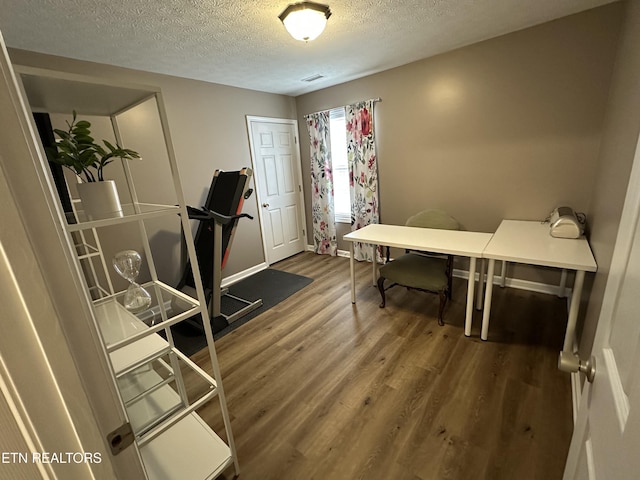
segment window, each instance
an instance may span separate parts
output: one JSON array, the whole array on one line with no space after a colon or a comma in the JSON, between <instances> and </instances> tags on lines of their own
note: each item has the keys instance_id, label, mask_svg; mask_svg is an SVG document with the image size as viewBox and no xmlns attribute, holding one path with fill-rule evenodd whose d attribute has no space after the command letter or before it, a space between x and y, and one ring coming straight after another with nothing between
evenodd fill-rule
<instances>
[{"instance_id":1,"label":"window","mask_svg":"<svg viewBox=\"0 0 640 480\"><path fill-rule=\"evenodd\" d=\"M335 221L341 223L351 223L351 213L349 183L349 172L347 160L347 153L346 130L345 111L344 106L330 110L330 136L334 189L334 205Z\"/></svg>"}]
</instances>

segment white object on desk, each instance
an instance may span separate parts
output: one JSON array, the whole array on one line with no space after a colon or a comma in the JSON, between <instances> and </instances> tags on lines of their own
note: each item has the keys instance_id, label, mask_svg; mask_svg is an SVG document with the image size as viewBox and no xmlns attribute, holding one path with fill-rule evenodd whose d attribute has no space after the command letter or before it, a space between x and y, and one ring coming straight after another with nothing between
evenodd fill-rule
<instances>
[{"instance_id":1,"label":"white object on desk","mask_svg":"<svg viewBox=\"0 0 640 480\"><path fill-rule=\"evenodd\" d=\"M579 220L574 211L569 207L558 207L550 214L550 235L554 237L561 238L576 239L580 237L584 232L583 224Z\"/></svg>"},{"instance_id":2,"label":"white object on desk","mask_svg":"<svg viewBox=\"0 0 640 480\"><path fill-rule=\"evenodd\" d=\"M471 332L476 267L477 259L482 257L482 253L493 234L488 233L453 230L447 230L380 224L372 224L343 236L344 240L350 241L350 257L351 291L352 303L356 304L355 293L355 264L353 242L360 242L372 245L373 252L372 273L374 286L377 279L377 267L375 251L378 245L462 256L470 258L469 276L467 294L465 325L465 335L469 336Z\"/></svg>"},{"instance_id":3,"label":"white object on desk","mask_svg":"<svg viewBox=\"0 0 640 480\"><path fill-rule=\"evenodd\" d=\"M585 237L574 239L555 238L550 235L548 224L534 221L503 220L499 227L487 245L482 256L489 259L486 292L481 335L482 340L487 340L489 324L494 269L496 260L560 268L576 271L563 350L571 351L572 347L571 343L574 334L584 277L586 271L595 272L598 268L588 243ZM567 278L563 275L561 289L564 290L564 283Z\"/></svg>"}]
</instances>

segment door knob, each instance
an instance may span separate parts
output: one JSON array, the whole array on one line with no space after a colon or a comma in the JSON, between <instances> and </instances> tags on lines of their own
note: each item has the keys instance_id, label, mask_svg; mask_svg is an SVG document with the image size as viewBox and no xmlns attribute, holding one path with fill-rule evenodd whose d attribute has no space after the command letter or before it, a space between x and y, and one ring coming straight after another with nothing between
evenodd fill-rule
<instances>
[{"instance_id":1,"label":"door knob","mask_svg":"<svg viewBox=\"0 0 640 480\"><path fill-rule=\"evenodd\" d=\"M261 205L265 208L269 207L269 204L268 203L264 203Z\"/></svg>"},{"instance_id":2,"label":"door knob","mask_svg":"<svg viewBox=\"0 0 640 480\"><path fill-rule=\"evenodd\" d=\"M591 356L588 360L584 361L579 358L577 354L561 351L558 362L558 368L561 370L569 373L578 372L585 374L587 380L592 383L594 379L596 370L596 361L594 356Z\"/></svg>"}]
</instances>

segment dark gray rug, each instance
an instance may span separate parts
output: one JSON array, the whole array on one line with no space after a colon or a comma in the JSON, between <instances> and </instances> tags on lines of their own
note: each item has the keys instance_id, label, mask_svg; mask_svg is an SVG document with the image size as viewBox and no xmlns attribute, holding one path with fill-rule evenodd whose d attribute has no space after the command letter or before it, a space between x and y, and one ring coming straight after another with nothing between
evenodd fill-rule
<instances>
[{"instance_id":1,"label":"dark gray rug","mask_svg":"<svg viewBox=\"0 0 640 480\"><path fill-rule=\"evenodd\" d=\"M215 341L271 308L311 283L314 279L270 268L261 271L234 284L229 287L229 294L251 301L262 299L264 305L247 314L230 324L221 319L212 322ZM172 333L176 347L189 357L206 346L206 341L203 330L190 322L183 322L172 327ZM222 297L222 312L229 315L235 306L226 297ZM199 316L196 323L199 322Z\"/></svg>"}]
</instances>

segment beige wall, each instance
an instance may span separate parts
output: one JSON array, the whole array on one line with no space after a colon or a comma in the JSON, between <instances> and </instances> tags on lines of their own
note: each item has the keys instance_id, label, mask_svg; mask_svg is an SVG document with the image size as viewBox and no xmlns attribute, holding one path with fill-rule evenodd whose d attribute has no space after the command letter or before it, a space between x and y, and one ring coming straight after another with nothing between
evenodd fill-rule
<instances>
[{"instance_id":1,"label":"beige wall","mask_svg":"<svg viewBox=\"0 0 640 480\"><path fill-rule=\"evenodd\" d=\"M467 47L392 70L302 96L292 98L10 49L13 63L159 86L164 96L187 204L201 205L215 168L234 169L251 164L244 115L299 119L303 177L309 179L309 147L304 125L304 114L375 97L383 98L376 108L382 222L402 224L411 213L428 206L444 208L458 218L468 230L493 231L502 218L541 219L556 205L567 204L588 214L590 242L600 269L596 275L588 277L581 349L590 350L603 296L640 123L640 2L620 2ZM225 277L264 262L255 198L245 208L257 220L241 222ZM556 281L555 270L512 269L510 274L538 281ZM624 34L618 51L619 31L624 19ZM306 209L310 209L310 196L305 186ZM349 227L341 224L340 237Z\"/></svg>"},{"instance_id":2,"label":"beige wall","mask_svg":"<svg viewBox=\"0 0 640 480\"><path fill-rule=\"evenodd\" d=\"M120 81L159 86L163 92L187 204L201 205L215 168L232 169L251 164L244 115L299 119L303 177L309 179L309 148L303 114L375 97L383 98L375 107L380 181L381 221L400 224L413 212L431 206L446 209L470 230L493 232L502 218L543 219L554 206L564 203L588 214L590 224L600 205L592 204L601 134L624 4L615 3L337 86L293 98L10 49L13 63L116 79ZM264 262L255 197L244 208L257 219L240 223L225 277ZM552 269L530 269L512 266L509 275L541 282L557 282L557 272ZM305 185L306 210L310 209L309 185ZM339 238L349 227L340 225Z\"/></svg>"},{"instance_id":3,"label":"beige wall","mask_svg":"<svg viewBox=\"0 0 640 480\"><path fill-rule=\"evenodd\" d=\"M245 116L250 115L294 119L296 115L294 98L289 97L133 70L10 49L11 60L16 65L32 66L114 80L129 83L160 87L163 94L183 188L187 204L198 206L204 202L215 169L232 170L252 165L251 161ZM244 220L239 223L231 253L223 275L225 277L263 263L264 257L255 196L245 204L245 212L254 216L254 221ZM159 188L153 183L149 188Z\"/></svg>"},{"instance_id":4,"label":"beige wall","mask_svg":"<svg viewBox=\"0 0 640 480\"><path fill-rule=\"evenodd\" d=\"M443 208L452 214L469 230L493 232L503 218L543 220L554 206L568 204L578 211L589 213L608 90L615 54L622 11L620 4L613 4L477 44L361 79L301 96L296 98L299 124L304 131L304 114L381 96L375 112L379 168L381 222L402 225L408 216L427 207ZM309 136L303 131L301 137L303 177L309 178ZM524 271L524 276L537 281L557 272L536 270L535 275ZM310 197L306 191L307 211L310 205ZM339 248L346 249L346 245L339 241ZM514 267L511 274L519 275Z\"/></svg>"},{"instance_id":5,"label":"beige wall","mask_svg":"<svg viewBox=\"0 0 640 480\"><path fill-rule=\"evenodd\" d=\"M580 347L584 359L591 350L601 306L618 229L628 181L640 131L640 1L631 1L625 3L626 13L624 27L614 73L595 182L592 192L593 198L590 209L591 236L590 243L598 265L598 271L594 279L588 301Z\"/></svg>"}]
</instances>

